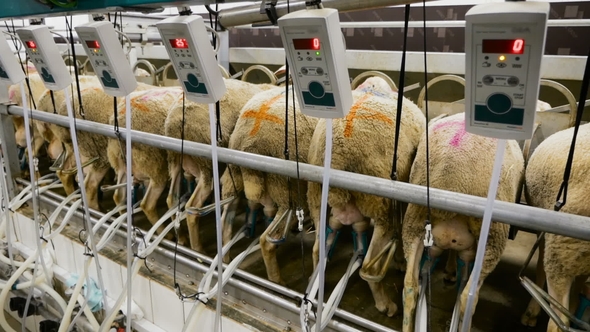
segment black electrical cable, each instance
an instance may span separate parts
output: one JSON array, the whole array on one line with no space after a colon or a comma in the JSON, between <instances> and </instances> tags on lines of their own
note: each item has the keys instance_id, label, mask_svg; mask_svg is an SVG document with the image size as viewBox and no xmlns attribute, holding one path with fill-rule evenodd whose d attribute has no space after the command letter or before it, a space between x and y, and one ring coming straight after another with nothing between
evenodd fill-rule
<instances>
[{"instance_id":1,"label":"black electrical cable","mask_svg":"<svg viewBox=\"0 0 590 332\"><path fill-rule=\"evenodd\" d=\"M65 18L66 22L66 26L69 31L70 37L70 42L73 60L74 65L75 77L76 84L78 97L79 108L79 112L82 118L85 119L85 113L83 107L82 98L80 89L79 70L77 63L75 49L73 33L73 19L70 14L70 21L68 21L67 16Z\"/></svg>"},{"instance_id":2,"label":"black electrical cable","mask_svg":"<svg viewBox=\"0 0 590 332\"><path fill-rule=\"evenodd\" d=\"M555 211L559 211L566 203L567 199L567 193L569 180L571 173L576 141L579 128L582 118L590 84L590 47L589 47L587 59L581 89L576 116L575 126L572 141L568 155L568 157L564 171L563 181L557 196L554 208ZM563 201L559 200L563 194Z\"/></svg>"}]
</instances>

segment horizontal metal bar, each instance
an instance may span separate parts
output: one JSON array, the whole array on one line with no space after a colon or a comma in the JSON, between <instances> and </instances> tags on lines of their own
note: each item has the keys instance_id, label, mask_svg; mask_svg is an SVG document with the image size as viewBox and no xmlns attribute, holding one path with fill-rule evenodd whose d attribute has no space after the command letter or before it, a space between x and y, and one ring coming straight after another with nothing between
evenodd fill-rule
<instances>
[{"instance_id":1,"label":"horizontal metal bar","mask_svg":"<svg viewBox=\"0 0 590 332\"><path fill-rule=\"evenodd\" d=\"M235 7L229 9L221 10L219 14L219 24L226 28L247 24L269 22L268 15L260 13L260 2L252 5ZM322 5L326 8L332 8L336 9L340 12L379 8L404 4L422 2L422 0L366 0L362 1L358 0L323 0ZM288 5L288 1L281 1L275 6L276 12L279 18L287 14L289 6L290 12L305 9L305 1L291 1Z\"/></svg>"},{"instance_id":2,"label":"horizontal metal bar","mask_svg":"<svg viewBox=\"0 0 590 332\"><path fill-rule=\"evenodd\" d=\"M353 22L340 22L341 28L404 28L404 21L355 21ZM555 20L548 20L547 27L583 27L590 26L590 19L557 19ZM466 24L464 20L426 20L426 28L464 28ZM234 27L234 29L278 29L278 26L254 26L250 24L243 25ZM408 28L423 28L423 21L408 21Z\"/></svg>"},{"instance_id":3,"label":"horizontal metal bar","mask_svg":"<svg viewBox=\"0 0 590 332\"><path fill-rule=\"evenodd\" d=\"M271 291L296 301L302 299L304 295L295 291L269 281L239 269L233 275L250 283L235 280L234 278L230 279L229 284L275 304L298 314L300 309L293 303L267 292ZM176 257L178 264L182 264L201 272L206 272L209 266L212 262L212 258L191 250L179 244L177 248L174 242L164 239L155 252L173 260L174 251L179 252ZM341 309L336 309L335 316L344 321L378 332L397 332L386 327ZM45 203L54 208L58 206L65 198L55 192L47 191L41 195L41 202ZM94 225L104 214L98 211L90 209L90 222ZM331 326L341 331L346 331L351 329L341 322L336 322ZM120 229L115 233L124 238L126 237L126 224L121 224ZM82 209L80 208L74 213L74 217L81 219L83 216ZM17 179L17 182L26 186L31 182L21 179ZM249 284L251 283L267 290L266 292ZM109 226L103 223L102 227L103 231ZM310 301L315 305L317 300ZM115 218L111 218L111 223ZM227 263L223 265L227 268ZM213 276L217 276L216 271Z\"/></svg>"},{"instance_id":4,"label":"horizontal metal bar","mask_svg":"<svg viewBox=\"0 0 590 332\"><path fill-rule=\"evenodd\" d=\"M493 212L494 220L522 228L548 232L590 241L590 218L586 217L500 201L495 201ZM330 186L366 193L410 203L426 206L426 187L333 169L330 176ZM296 162L224 148L218 148L219 162L237 165L265 172L297 178ZM430 188L430 207L479 218L483 217L486 198ZM144 144L163 149L180 152L182 141L173 138L132 130L131 137L133 142ZM77 120L77 129L115 138L115 132L111 126L84 120ZM321 183L323 167L300 163L300 176L303 180ZM211 158L211 146L194 142L184 141L184 154ZM68 127L68 117L32 110L33 119ZM23 107L4 106L0 108L12 115L23 116ZM123 140L127 137L126 131L119 130Z\"/></svg>"},{"instance_id":5,"label":"horizontal metal bar","mask_svg":"<svg viewBox=\"0 0 590 332\"><path fill-rule=\"evenodd\" d=\"M399 71L402 52L393 51L346 50L347 66L351 69L390 71ZM566 56L544 55L541 70L541 78L559 80L581 80L586 60L584 56ZM245 47L243 48L230 48L230 63L241 63L271 65L285 65L285 53L283 48L257 48ZM428 73L465 75L465 53L435 52L427 52ZM407 52L406 63L406 72L424 72L424 54L420 52Z\"/></svg>"}]
</instances>

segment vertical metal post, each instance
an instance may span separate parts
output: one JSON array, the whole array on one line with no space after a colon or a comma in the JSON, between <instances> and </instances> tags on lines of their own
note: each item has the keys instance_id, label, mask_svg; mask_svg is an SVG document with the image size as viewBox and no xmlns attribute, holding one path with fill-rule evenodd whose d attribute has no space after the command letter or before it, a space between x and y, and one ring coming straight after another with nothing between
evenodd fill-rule
<instances>
[{"instance_id":1,"label":"vertical metal post","mask_svg":"<svg viewBox=\"0 0 590 332\"><path fill-rule=\"evenodd\" d=\"M5 172L7 179L7 188L9 196L11 196L6 199L10 200L16 196L15 185L14 179L20 174L20 168L16 146L14 126L12 120L12 116L8 115L7 111L8 105L0 105L0 138L2 145L2 152L5 163L6 163Z\"/></svg>"},{"instance_id":2,"label":"vertical metal post","mask_svg":"<svg viewBox=\"0 0 590 332\"><path fill-rule=\"evenodd\" d=\"M225 30L226 31L218 31L217 33L220 39L220 46L218 52L218 60L221 66L226 69L229 74L229 63L230 65L229 56L229 31Z\"/></svg>"}]
</instances>

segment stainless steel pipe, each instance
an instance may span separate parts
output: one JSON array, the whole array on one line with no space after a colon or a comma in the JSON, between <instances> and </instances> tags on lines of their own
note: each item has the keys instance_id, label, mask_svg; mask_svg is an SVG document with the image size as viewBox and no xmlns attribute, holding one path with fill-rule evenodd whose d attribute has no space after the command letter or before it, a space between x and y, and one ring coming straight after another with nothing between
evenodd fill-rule
<instances>
[{"instance_id":1,"label":"stainless steel pipe","mask_svg":"<svg viewBox=\"0 0 590 332\"><path fill-rule=\"evenodd\" d=\"M218 21L221 26L225 28L248 24L269 22L268 16L260 13L260 3L257 4L227 9L220 11ZM371 9L405 4L423 2L420 0L323 0L322 5L326 8L333 8L343 12L367 9ZM278 18L287 14L287 5L286 1L282 1L275 6ZM291 12L307 8L304 1L292 1L289 6ZM425 0L429 2L434 0Z\"/></svg>"},{"instance_id":2,"label":"stainless steel pipe","mask_svg":"<svg viewBox=\"0 0 590 332\"><path fill-rule=\"evenodd\" d=\"M493 220L532 230L543 231L575 238L590 241L590 218L586 217L500 201L496 201L494 205ZM405 202L426 206L426 187L338 170L332 170L330 177L330 186L337 187L394 199ZM218 148L219 162L242 166L257 170L296 178L297 174L295 162L224 148ZM430 188L430 206L434 208L481 218L483 215L486 198ZM132 141L164 149L180 152L181 140L133 130ZM111 126L78 119L77 124L78 130L91 132L115 138L115 132ZM323 167L300 163L300 176L304 180L321 183ZM184 152L189 155L211 158L211 149L209 145L185 141ZM68 127L68 117L32 110L33 119ZM23 116L22 107L8 106L7 114ZM0 113L6 112L7 106L0 107ZM120 130L121 136L126 139L126 131Z\"/></svg>"}]
</instances>

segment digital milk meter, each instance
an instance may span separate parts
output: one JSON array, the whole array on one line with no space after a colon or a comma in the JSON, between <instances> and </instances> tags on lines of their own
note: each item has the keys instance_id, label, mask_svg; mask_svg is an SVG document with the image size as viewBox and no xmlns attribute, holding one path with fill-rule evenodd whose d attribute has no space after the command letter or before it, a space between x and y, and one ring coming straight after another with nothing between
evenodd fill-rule
<instances>
[{"instance_id":1,"label":"digital milk meter","mask_svg":"<svg viewBox=\"0 0 590 332\"><path fill-rule=\"evenodd\" d=\"M65 63L50 31L47 26L40 25L38 26L30 26L17 29L16 32L24 45L28 56L42 79L46 88L55 91L62 90L72 83L72 79L69 73Z\"/></svg>"},{"instance_id":2,"label":"digital milk meter","mask_svg":"<svg viewBox=\"0 0 590 332\"><path fill-rule=\"evenodd\" d=\"M214 52L209 39L202 16L193 16L181 16L168 18L156 24L187 98L192 101L203 103L214 103L221 99L227 90L217 63Z\"/></svg>"},{"instance_id":3,"label":"digital milk meter","mask_svg":"<svg viewBox=\"0 0 590 332\"><path fill-rule=\"evenodd\" d=\"M16 84L24 80L25 76L23 71L16 57L11 50L7 40L4 38L0 38L0 82L5 83L2 85L9 85Z\"/></svg>"},{"instance_id":4,"label":"digital milk meter","mask_svg":"<svg viewBox=\"0 0 590 332\"><path fill-rule=\"evenodd\" d=\"M549 2L521 2L489 3L475 6L466 13L466 33L465 40L466 64L465 109L466 119L465 123L467 132L495 138L524 140L531 139L539 91L541 62L543 57L549 8Z\"/></svg>"},{"instance_id":5,"label":"digital milk meter","mask_svg":"<svg viewBox=\"0 0 590 332\"><path fill-rule=\"evenodd\" d=\"M337 9L325 8L323 9L302 10L288 14L278 19L281 37L288 59L297 96L303 113L311 116L323 118L338 118L345 117L348 113L353 101L346 59L346 52L341 31L338 13Z\"/></svg>"},{"instance_id":6,"label":"digital milk meter","mask_svg":"<svg viewBox=\"0 0 590 332\"><path fill-rule=\"evenodd\" d=\"M109 95L117 97L121 97L131 94L137 87L137 82L130 65L124 53L116 32L111 22L102 21L100 22L92 22L76 27L75 28L92 66L103 87L103 90Z\"/></svg>"}]
</instances>

